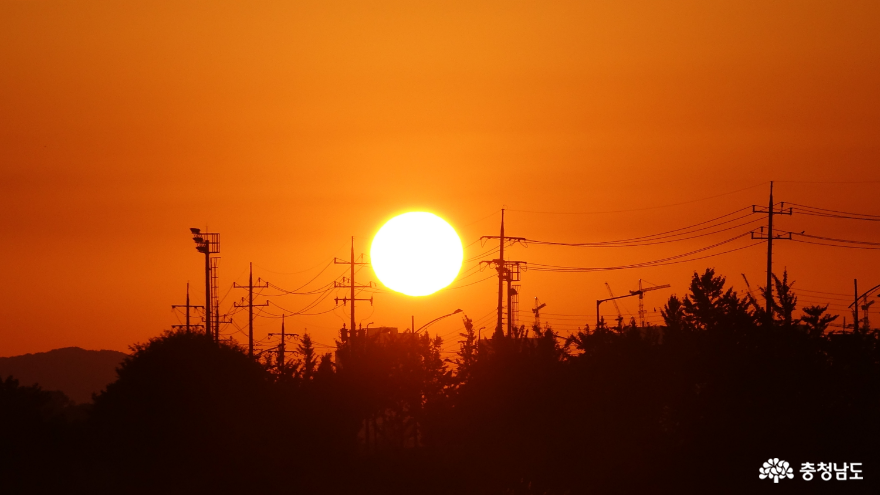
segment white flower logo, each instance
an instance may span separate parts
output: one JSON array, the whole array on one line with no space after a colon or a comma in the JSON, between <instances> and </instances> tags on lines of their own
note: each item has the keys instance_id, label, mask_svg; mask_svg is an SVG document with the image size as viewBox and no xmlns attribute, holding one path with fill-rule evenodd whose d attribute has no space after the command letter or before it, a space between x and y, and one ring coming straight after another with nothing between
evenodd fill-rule
<instances>
[{"instance_id":1,"label":"white flower logo","mask_svg":"<svg viewBox=\"0 0 880 495\"><path fill-rule=\"evenodd\" d=\"M794 476L793 471L788 462L779 460L778 458L772 458L762 464L764 465L759 470L759 479L772 478L777 484L780 478L787 478L792 479Z\"/></svg>"}]
</instances>

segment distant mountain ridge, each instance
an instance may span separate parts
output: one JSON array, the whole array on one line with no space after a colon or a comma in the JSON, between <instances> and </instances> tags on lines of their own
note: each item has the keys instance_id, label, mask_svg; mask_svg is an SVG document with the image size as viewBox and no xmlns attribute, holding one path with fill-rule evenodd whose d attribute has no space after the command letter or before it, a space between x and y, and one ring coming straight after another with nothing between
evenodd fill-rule
<instances>
[{"instance_id":1,"label":"distant mountain ridge","mask_svg":"<svg viewBox=\"0 0 880 495\"><path fill-rule=\"evenodd\" d=\"M39 353L0 358L0 379L11 375L23 385L39 384L44 391L61 391L78 404L91 402L93 393L99 392L117 379L116 369L128 355L124 353L110 350L87 350L77 347L67 347Z\"/></svg>"}]
</instances>

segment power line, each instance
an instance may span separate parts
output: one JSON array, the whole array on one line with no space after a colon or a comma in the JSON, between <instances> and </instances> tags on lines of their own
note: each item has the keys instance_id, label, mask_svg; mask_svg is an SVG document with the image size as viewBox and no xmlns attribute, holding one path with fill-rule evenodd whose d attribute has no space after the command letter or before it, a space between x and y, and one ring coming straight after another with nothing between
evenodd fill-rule
<instances>
[{"instance_id":1,"label":"power line","mask_svg":"<svg viewBox=\"0 0 880 495\"><path fill-rule=\"evenodd\" d=\"M717 195L694 200L657 206L631 209L599 211L573 212L536 211L511 209L508 211L543 214L583 215L634 212L666 208L694 203L717 198L755 188L768 183L765 180L764 182L733 191L722 193Z\"/></svg>"},{"instance_id":2,"label":"power line","mask_svg":"<svg viewBox=\"0 0 880 495\"><path fill-rule=\"evenodd\" d=\"M837 210L823 208L806 205L795 203L790 203L791 205L802 208L810 210L815 210L829 213L846 215L857 216L861 216L875 218L880 219L880 215L860 213L856 213Z\"/></svg>"},{"instance_id":3,"label":"power line","mask_svg":"<svg viewBox=\"0 0 880 495\"><path fill-rule=\"evenodd\" d=\"M852 249L873 250L880 250L880 247L856 246L851 246L845 245L824 243L816 242L793 238L790 240L797 242L806 244L810 244L822 246L844 248Z\"/></svg>"},{"instance_id":4,"label":"power line","mask_svg":"<svg viewBox=\"0 0 880 495\"><path fill-rule=\"evenodd\" d=\"M822 217L826 218L847 219L855 220L872 221L880 221L879 219L864 217L853 216L834 214L813 211L795 208L795 212L799 214L811 216Z\"/></svg>"},{"instance_id":5,"label":"power line","mask_svg":"<svg viewBox=\"0 0 880 495\"><path fill-rule=\"evenodd\" d=\"M844 243L865 245L876 246L880 246L880 243L876 242L862 241L842 239L831 238L825 237L806 234L802 232L801 233L793 232L787 232L793 235L815 239L829 241Z\"/></svg>"},{"instance_id":6,"label":"power line","mask_svg":"<svg viewBox=\"0 0 880 495\"><path fill-rule=\"evenodd\" d=\"M681 237L679 236L686 235L705 229L716 227L726 222L683 233L647 239L638 242L625 240L593 242L594 243L569 243L542 241L530 239L526 239L525 243L545 245L552 245L572 247L591 247L595 248L604 247L637 247L676 242L704 237L750 225L762 220L763 219L754 219L749 221L717 230L687 237ZM735 220L751 216L753 213L736 218Z\"/></svg>"},{"instance_id":7,"label":"power line","mask_svg":"<svg viewBox=\"0 0 880 495\"><path fill-rule=\"evenodd\" d=\"M661 266L689 262L721 255L755 246L762 243L759 242L709 255L694 258L682 259L695 254L706 251L731 242L751 234L751 232L747 232L731 238L693 251L661 259L627 265L614 266L610 267L579 267L563 266L539 264L535 263L530 264L530 269L540 271L569 272L587 272L604 271Z\"/></svg>"}]
</instances>

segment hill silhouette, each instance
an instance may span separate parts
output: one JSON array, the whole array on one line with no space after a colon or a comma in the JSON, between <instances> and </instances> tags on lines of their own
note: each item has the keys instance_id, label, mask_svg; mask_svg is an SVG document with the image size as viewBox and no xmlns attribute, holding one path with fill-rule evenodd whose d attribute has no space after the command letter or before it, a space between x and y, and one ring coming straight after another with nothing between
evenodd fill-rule
<instances>
[{"instance_id":1,"label":"hill silhouette","mask_svg":"<svg viewBox=\"0 0 880 495\"><path fill-rule=\"evenodd\" d=\"M44 391L60 391L77 403L91 402L93 393L98 393L117 379L116 369L128 355L124 353L110 350L88 350L77 347L67 347L40 353L26 354L17 356L0 358L0 377L14 376L22 385L39 384Z\"/></svg>"}]
</instances>

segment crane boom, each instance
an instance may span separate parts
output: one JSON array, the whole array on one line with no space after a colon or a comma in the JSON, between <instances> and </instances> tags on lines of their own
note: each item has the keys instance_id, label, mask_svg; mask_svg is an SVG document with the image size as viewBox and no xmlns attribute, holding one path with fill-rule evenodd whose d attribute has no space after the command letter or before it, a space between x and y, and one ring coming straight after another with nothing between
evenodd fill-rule
<instances>
[{"instance_id":1,"label":"crane boom","mask_svg":"<svg viewBox=\"0 0 880 495\"><path fill-rule=\"evenodd\" d=\"M614 304L618 314L618 326L621 327L623 318L616 300L628 297L639 296L640 300L640 319L642 319L642 326L644 326L644 312L641 301L645 292L667 288L671 288L671 284L667 284L659 286L655 286L647 288L641 288L641 280L639 290L630 290L628 294L621 296L614 296L609 284L605 281L605 285L611 297L603 299L597 299L596 304L596 310L597 328L601 320L600 307L602 302L612 301Z\"/></svg>"},{"instance_id":2,"label":"crane boom","mask_svg":"<svg viewBox=\"0 0 880 495\"><path fill-rule=\"evenodd\" d=\"M616 301L617 298L613 293L608 282L605 282L605 285L610 296L611 296L611 300L614 305L616 311L618 315L617 322L618 320L618 327L620 327L622 323L623 319L619 306ZM621 297L626 297L625 295Z\"/></svg>"}]
</instances>

